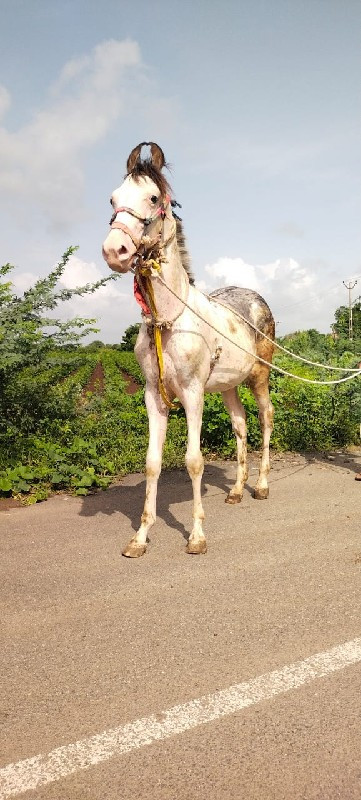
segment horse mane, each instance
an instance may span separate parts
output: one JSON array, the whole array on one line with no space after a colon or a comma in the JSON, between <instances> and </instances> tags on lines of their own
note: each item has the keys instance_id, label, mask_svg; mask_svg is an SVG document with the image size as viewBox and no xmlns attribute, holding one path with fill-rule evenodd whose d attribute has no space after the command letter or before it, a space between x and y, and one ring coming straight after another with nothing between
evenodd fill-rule
<instances>
[{"instance_id":1,"label":"horse mane","mask_svg":"<svg viewBox=\"0 0 361 800\"><path fill-rule=\"evenodd\" d=\"M141 160L139 158L129 174L137 184L141 178L148 177L157 186L161 193L162 199L171 194L171 188L169 183L161 171L155 167L150 159ZM184 234L182 221L177 215L173 214L176 224L176 237L182 264L188 276L190 284L194 286L195 280L191 266L191 261Z\"/></svg>"},{"instance_id":2,"label":"horse mane","mask_svg":"<svg viewBox=\"0 0 361 800\"><path fill-rule=\"evenodd\" d=\"M188 276L190 285L194 285L195 279L193 272L192 273L191 261L184 234L182 220L177 216L175 217L176 225L176 234L177 242L181 259L182 265L186 272Z\"/></svg>"},{"instance_id":3,"label":"horse mane","mask_svg":"<svg viewBox=\"0 0 361 800\"><path fill-rule=\"evenodd\" d=\"M166 195L171 193L171 189L170 185L165 177L159 169L155 167L150 159L146 159L142 160L138 159L133 168L129 174L137 184L141 178L148 177L157 186L161 193L162 199L166 197Z\"/></svg>"}]
</instances>

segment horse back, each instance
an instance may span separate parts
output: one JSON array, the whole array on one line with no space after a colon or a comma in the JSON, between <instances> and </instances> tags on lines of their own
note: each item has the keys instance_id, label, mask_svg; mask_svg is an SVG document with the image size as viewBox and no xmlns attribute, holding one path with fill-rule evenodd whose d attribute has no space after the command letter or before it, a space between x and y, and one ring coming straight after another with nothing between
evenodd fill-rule
<instances>
[{"instance_id":1,"label":"horse back","mask_svg":"<svg viewBox=\"0 0 361 800\"><path fill-rule=\"evenodd\" d=\"M233 310L268 336L273 339L275 334L275 325L273 316L267 303L258 293L249 289L232 286L218 289L210 293L209 298L220 302ZM262 338L258 333L255 338Z\"/></svg>"}]
</instances>

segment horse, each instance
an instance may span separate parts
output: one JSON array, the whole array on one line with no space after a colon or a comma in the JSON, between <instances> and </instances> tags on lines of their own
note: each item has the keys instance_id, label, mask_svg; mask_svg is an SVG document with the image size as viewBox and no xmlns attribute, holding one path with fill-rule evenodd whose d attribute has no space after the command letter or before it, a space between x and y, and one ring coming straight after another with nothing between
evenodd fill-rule
<instances>
[{"instance_id":1,"label":"horse","mask_svg":"<svg viewBox=\"0 0 361 800\"><path fill-rule=\"evenodd\" d=\"M124 549L123 556L138 558L146 552L149 530L156 520L156 498L169 410L179 402L184 408L187 424L187 445L185 459L193 490L193 525L186 548L189 554L204 554L208 550L203 528L204 513L200 488L205 463L199 446L205 392L220 392L229 413L237 445L237 480L224 501L234 505L241 501L247 475L247 440L246 415L237 390L239 384L247 382L257 402L262 435L262 448L259 474L254 493L256 499L268 498L269 444L273 426L273 408L269 394L269 375L274 346L275 326L272 314L265 300L257 292L233 286L219 289L207 295L196 288L180 217L174 210L179 204L172 198L170 186L163 171L167 166L162 148L154 142L142 142L134 148L127 159L125 180L113 192L110 201L113 209L109 232L103 244L103 257L111 269L121 273L134 272L134 294L142 308L142 322L135 347L135 354L145 377L145 400L149 422L149 439L146 460L146 497L139 529Z\"/></svg>"}]
</instances>

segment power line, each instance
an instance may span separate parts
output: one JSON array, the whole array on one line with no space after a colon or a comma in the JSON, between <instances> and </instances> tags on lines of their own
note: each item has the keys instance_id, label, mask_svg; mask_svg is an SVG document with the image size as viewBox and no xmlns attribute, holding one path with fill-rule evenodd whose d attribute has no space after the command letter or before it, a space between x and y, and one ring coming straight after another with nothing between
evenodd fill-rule
<instances>
[{"instance_id":1,"label":"power line","mask_svg":"<svg viewBox=\"0 0 361 800\"><path fill-rule=\"evenodd\" d=\"M310 302L310 299L315 298L319 298L319 293L314 292L308 296L308 297L294 303L292 303L279 307L277 307L278 311L287 310L296 306L302 305ZM337 283L325 290L326 291L322 290L322 297L329 294L338 288L339 284ZM357 283L357 279L361 278L361 273L355 276L356 283Z\"/></svg>"}]
</instances>

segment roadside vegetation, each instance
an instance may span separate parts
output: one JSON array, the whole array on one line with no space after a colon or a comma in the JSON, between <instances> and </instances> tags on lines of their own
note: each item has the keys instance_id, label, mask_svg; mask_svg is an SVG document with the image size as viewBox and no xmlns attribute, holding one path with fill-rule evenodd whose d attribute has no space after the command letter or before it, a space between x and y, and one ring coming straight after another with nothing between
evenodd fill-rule
<instances>
[{"instance_id":1,"label":"roadside vegetation","mask_svg":"<svg viewBox=\"0 0 361 800\"><path fill-rule=\"evenodd\" d=\"M96 332L94 321L77 318L65 323L53 316L57 307L73 295L96 291L99 286L114 277L74 290L60 290L58 281L73 250L69 249L48 277L39 281L21 297L16 296L11 283L11 265L0 268L0 497L21 496L24 502L33 503L46 498L51 491L68 490L82 496L96 488L106 488L115 478L144 468L148 436L148 424L144 401L144 379L132 352L139 325L130 326L118 345L105 345L97 339L85 346L82 338ZM361 413L361 388L359 379L333 387L309 386L272 372L271 395L275 410L275 428L271 443L276 450L326 450L358 442ZM340 366L356 367L361 358L361 306L354 306L354 327L356 336L351 343L348 339L348 309L336 309L333 335L323 335L314 330L298 332L280 340L287 348L312 360ZM205 401L202 432L202 448L206 456L226 458L235 455L235 443L229 419L220 395L207 395ZM170 413L163 463L167 467L183 465L186 442L186 426L183 410L177 410ZM248 443L250 449L257 449L261 441L256 404L249 389L243 385L239 391L248 417ZM290 371L309 378L330 379L330 373L294 361L283 353L275 357L275 363Z\"/></svg>"}]
</instances>

